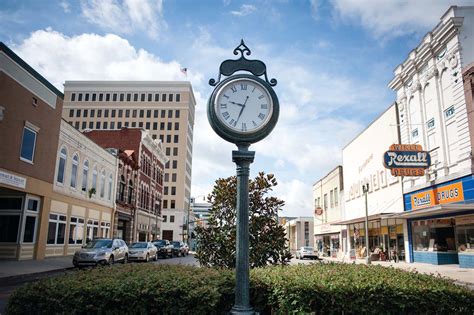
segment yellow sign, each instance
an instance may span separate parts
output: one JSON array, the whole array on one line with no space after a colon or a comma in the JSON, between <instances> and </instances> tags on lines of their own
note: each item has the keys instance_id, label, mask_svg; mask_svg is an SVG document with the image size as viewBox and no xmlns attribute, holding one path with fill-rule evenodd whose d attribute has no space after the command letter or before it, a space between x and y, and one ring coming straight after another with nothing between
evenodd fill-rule
<instances>
[{"instance_id":1,"label":"yellow sign","mask_svg":"<svg viewBox=\"0 0 474 315\"><path fill-rule=\"evenodd\" d=\"M439 187L429 190L414 194L411 196L411 200L412 210L414 210L432 206L440 204L446 204L456 202L464 201L463 189L462 182L458 182L456 183Z\"/></svg>"}]
</instances>

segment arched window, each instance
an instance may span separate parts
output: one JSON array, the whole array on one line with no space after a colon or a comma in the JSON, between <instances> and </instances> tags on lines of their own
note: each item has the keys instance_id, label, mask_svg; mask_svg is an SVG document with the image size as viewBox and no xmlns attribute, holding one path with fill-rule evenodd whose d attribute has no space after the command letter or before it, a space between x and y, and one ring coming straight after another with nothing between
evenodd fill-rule
<instances>
[{"instance_id":1,"label":"arched window","mask_svg":"<svg viewBox=\"0 0 474 315\"><path fill-rule=\"evenodd\" d=\"M97 169L95 166L93 170L92 181L92 189L93 187L96 191L97 189L97 178L98 174Z\"/></svg>"},{"instance_id":2,"label":"arched window","mask_svg":"<svg viewBox=\"0 0 474 315\"><path fill-rule=\"evenodd\" d=\"M105 194L105 183L106 175L104 169L101 173L100 184L100 197L103 198L104 198Z\"/></svg>"},{"instance_id":3,"label":"arched window","mask_svg":"<svg viewBox=\"0 0 474 315\"><path fill-rule=\"evenodd\" d=\"M125 196L125 188L126 184L125 182L125 178L122 174L121 176L119 186L119 199L120 201L124 201Z\"/></svg>"},{"instance_id":4,"label":"arched window","mask_svg":"<svg viewBox=\"0 0 474 315\"><path fill-rule=\"evenodd\" d=\"M62 148L60 152L59 165L58 164L57 182L62 183L64 183L64 173L67 160L67 152L66 148Z\"/></svg>"},{"instance_id":5,"label":"arched window","mask_svg":"<svg viewBox=\"0 0 474 315\"><path fill-rule=\"evenodd\" d=\"M112 174L109 175L108 190L108 199L110 202L112 195L112 186L113 186L112 184L113 178Z\"/></svg>"},{"instance_id":6,"label":"arched window","mask_svg":"<svg viewBox=\"0 0 474 315\"><path fill-rule=\"evenodd\" d=\"M75 154L72 159L71 177L70 184L71 187L76 188L77 179L77 175L79 159L77 154Z\"/></svg>"},{"instance_id":7,"label":"arched window","mask_svg":"<svg viewBox=\"0 0 474 315\"><path fill-rule=\"evenodd\" d=\"M129 180L128 189L128 198L127 202L128 204L132 204L133 198L133 193L134 191L133 184L132 180Z\"/></svg>"},{"instance_id":8,"label":"arched window","mask_svg":"<svg viewBox=\"0 0 474 315\"><path fill-rule=\"evenodd\" d=\"M86 160L83 165L82 183L82 191L87 191L88 178L89 162Z\"/></svg>"}]
</instances>

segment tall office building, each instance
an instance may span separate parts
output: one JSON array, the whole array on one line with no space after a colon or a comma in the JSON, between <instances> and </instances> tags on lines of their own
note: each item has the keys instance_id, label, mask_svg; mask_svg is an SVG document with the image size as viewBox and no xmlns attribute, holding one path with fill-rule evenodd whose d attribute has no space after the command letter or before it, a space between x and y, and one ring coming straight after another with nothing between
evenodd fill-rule
<instances>
[{"instance_id":1,"label":"tall office building","mask_svg":"<svg viewBox=\"0 0 474 315\"><path fill-rule=\"evenodd\" d=\"M153 139L160 139L162 143L169 161L165 166L162 211L163 220L162 225L162 238L172 240L184 240L186 236L186 226L185 221L189 206L191 183L193 131L195 110L195 99L190 82L172 81L66 81L64 91L64 97L63 118L80 130L112 130L124 127L135 128L143 128L149 131Z\"/></svg>"}]
</instances>

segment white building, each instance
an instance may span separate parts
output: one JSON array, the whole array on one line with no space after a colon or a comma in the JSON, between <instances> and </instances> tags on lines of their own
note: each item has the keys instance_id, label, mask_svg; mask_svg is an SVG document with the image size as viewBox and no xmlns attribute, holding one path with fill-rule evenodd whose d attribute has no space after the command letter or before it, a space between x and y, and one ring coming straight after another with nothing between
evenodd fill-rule
<instances>
[{"instance_id":1,"label":"white building","mask_svg":"<svg viewBox=\"0 0 474 315\"><path fill-rule=\"evenodd\" d=\"M314 238L313 217L299 217L289 220L285 220L283 217L281 223L284 227L289 244L289 250L293 253L301 247L306 246L314 247Z\"/></svg>"},{"instance_id":2,"label":"white building","mask_svg":"<svg viewBox=\"0 0 474 315\"><path fill-rule=\"evenodd\" d=\"M459 263L462 267L474 267L474 197L469 191L474 187L472 152L472 143L474 135L474 119L472 99L472 73L474 57L474 7L462 7L452 6L446 12L437 26L425 35L420 44L410 52L407 59L395 69L393 78L388 87L396 91L399 108L398 118L400 124L401 144L418 144L431 153L432 165L423 177L404 177L403 184L405 214L398 216L407 220L409 239L409 261L430 263L434 264ZM467 83L463 86L463 74Z\"/></svg>"},{"instance_id":3,"label":"white building","mask_svg":"<svg viewBox=\"0 0 474 315\"><path fill-rule=\"evenodd\" d=\"M342 219L341 212L341 197L343 189L342 166L337 166L325 176L319 180L313 185L314 215L314 230L315 246L317 250L325 256L330 256L337 257L338 252L344 252L347 236L347 229L341 229L342 225L330 225Z\"/></svg>"},{"instance_id":4,"label":"white building","mask_svg":"<svg viewBox=\"0 0 474 315\"><path fill-rule=\"evenodd\" d=\"M403 220L390 219L390 214L403 212L403 201L401 179L392 176L389 170L385 169L383 162L383 154L389 149L390 145L399 142L397 123L396 104L392 105L347 145L343 149L343 180L345 208L344 213L344 219L337 224L345 226L348 231L348 243L346 248L352 249L351 257L363 258L366 249L365 240L365 196L362 186L368 183L369 189L367 194L369 243L369 249L372 253L379 247L388 256L392 250L396 248L398 256L403 259L405 245ZM384 255L382 255L372 259L384 259Z\"/></svg>"}]
</instances>

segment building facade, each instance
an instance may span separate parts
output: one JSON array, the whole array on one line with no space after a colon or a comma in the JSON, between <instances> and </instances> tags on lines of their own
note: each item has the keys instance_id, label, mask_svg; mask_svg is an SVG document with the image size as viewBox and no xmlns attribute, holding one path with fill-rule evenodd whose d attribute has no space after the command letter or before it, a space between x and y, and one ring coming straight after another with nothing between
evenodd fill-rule
<instances>
[{"instance_id":1,"label":"building facade","mask_svg":"<svg viewBox=\"0 0 474 315\"><path fill-rule=\"evenodd\" d=\"M195 100L192 88L189 82L139 81L118 81L114 82L100 81L65 81L65 97L63 117L79 130L115 130L123 127L136 128L142 128L147 129L153 139L160 139L162 143L169 161L165 166L162 212L169 219L162 223L161 238L180 240L186 237L184 229L185 223L185 217L189 207L191 185L193 133L195 112Z\"/></svg>"},{"instance_id":2,"label":"building facade","mask_svg":"<svg viewBox=\"0 0 474 315\"><path fill-rule=\"evenodd\" d=\"M343 159L344 219L335 224L344 225L348 232L347 247L351 258L364 258L368 249L372 259L404 259L407 246L407 241L404 236L406 231L404 220L392 218L390 215L403 212L403 200L401 179L391 175L390 171L384 168L382 157L392 144L399 143L399 138L397 124L397 106L393 104L347 145L343 149L342 155ZM367 200L369 243L366 247L365 234L366 201L365 196ZM364 193L363 188L366 184L370 185L367 194Z\"/></svg>"},{"instance_id":3,"label":"building facade","mask_svg":"<svg viewBox=\"0 0 474 315\"><path fill-rule=\"evenodd\" d=\"M208 219L210 215L210 211L212 207L212 203L206 202L204 195L201 200L196 197L192 197L190 201L190 205L189 222L189 233L190 237L189 244L191 250L196 250L197 245L194 238L194 230L196 226L208 227Z\"/></svg>"},{"instance_id":4,"label":"building facade","mask_svg":"<svg viewBox=\"0 0 474 315\"><path fill-rule=\"evenodd\" d=\"M114 214L115 202L116 180L118 164L116 157L83 135L66 121L61 121L58 146L56 152L53 192L51 199L51 206L48 219L48 229L45 256L54 256L71 255L83 245L95 238L108 238L112 236L111 230Z\"/></svg>"},{"instance_id":5,"label":"building facade","mask_svg":"<svg viewBox=\"0 0 474 315\"><path fill-rule=\"evenodd\" d=\"M53 186L55 165L54 155L57 150L62 108L62 93L53 86L5 45L0 42L0 144L0 213L0 259L12 259L16 260L31 259L43 259L45 255L48 227L49 212L52 205Z\"/></svg>"},{"instance_id":6,"label":"building facade","mask_svg":"<svg viewBox=\"0 0 474 315\"><path fill-rule=\"evenodd\" d=\"M346 251L344 247L347 241L347 230L338 225L330 225L341 220L341 195L343 191L343 177L342 166L337 166L313 185L314 213L314 230L315 248L324 256L337 257L338 253Z\"/></svg>"},{"instance_id":7,"label":"building facade","mask_svg":"<svg viewBox=\"0 0 474 315\"><path fill-rule=\"evenodd\" d=\"M86 131L84 134L104 148L123 151L127 151L131 154L136 154L137 163L138 168L134 174L137 174L135 183L131 178L132 170L128 176L122 174L119 178L117 197L118 201L134 209L133 230L132 241L150 241L161 237L161 224L162 218L161 207L164 189L163 186L164 170L164 166L168 161L160 140L156 140L152 139L148 132L140 128L125 128L118 130L96 130ZM132 228L131 218L127 218L124 211L121 216L121 223L117 220L117 229L120 224L125 224L124 230ZM116 231L117 235L121 232Z\"/></svg>"},{"instance_id":8,"label":"building facade","mask_svg":"<svg viewBox=\"0 0 474 315\"><path fill-rule=\"evenodd\" d=\"M314 247L314 236L313 217L298 217L296 218L281 218L280 223L284 226L288 243L288 247L291 253L295 253L299 248L305 246Z\"/></svg>"},{"instance_id":9,"label":"building facade","mask_svg":"<svg viewBox=\"0 0 474 315\"><path fill-rule=\"evenodd\" d=\"M403 178L404 208L405 212L398 217L407 220L409 245L408 250L409 261L437 264L458 263L462 267L474 268L474 196L470 192L474 185L472 151L474 132L474 116L472 100L472 63L474 59L474 7L462 7L452 6L441 18L440 23L424 37L421 43L411 52L406 60L395 69L394 77L388 86L396 92L399 109L398 117L400 122L401 144L418 144L431 153L432 164L425 176Z\"/></svg>"}]
</instances>

